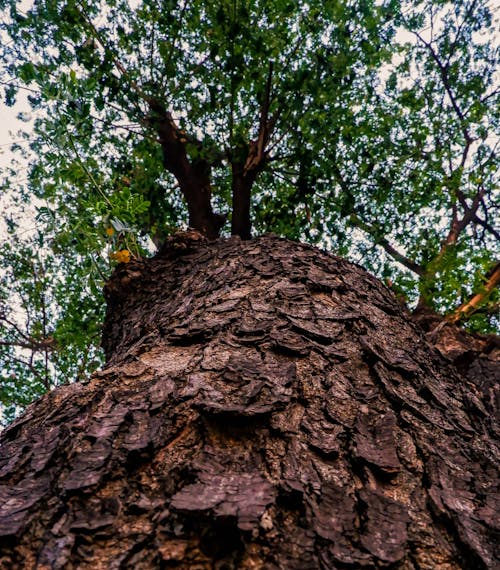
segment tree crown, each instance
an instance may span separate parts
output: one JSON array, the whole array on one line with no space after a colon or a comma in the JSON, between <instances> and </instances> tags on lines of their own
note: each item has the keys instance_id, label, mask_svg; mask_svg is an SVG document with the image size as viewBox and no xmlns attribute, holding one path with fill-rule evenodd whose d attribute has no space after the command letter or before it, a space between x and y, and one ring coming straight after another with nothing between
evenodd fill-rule
<instances>
[{"instance_id":1,"label":"tree crown","mask_svg":"<svg viewBox=\"0 0 500 570\"><path fill-rule=\"evenodd\" d=\"M2 359L9 376L31 374L34 392L83 373L99 361L95 346L101 315L99 291L112 263L143 255L178 226L189 225L211 238L232 233L245 238L268 231L322 245L363 263L406 299L468 321L471 326L487 332L498 327L498 234L497 152L499 109L495 79L499 51L489 44L494 15L485 1L432 2L244 1L102 1L97 0L39 1L23 13L15 2L0 1L7 15L2 27L10 39L1 49L6 103L13 104L19 92L26 92L37 117L29 143L36 159L30 163L28 184L20 188L12 174L3 182L13 199L33 205L38 226L30 240L22 240L15 216L6 216L11 238L2 246L7 263L2 282L3 299L16 294L25 317L13 317L4 301ZM6 399L21 398L24 389L13 379ZM36 355L27 359L20 349ZM474 293L479 300L467 304Z\"/></svg>"}]
</instances>

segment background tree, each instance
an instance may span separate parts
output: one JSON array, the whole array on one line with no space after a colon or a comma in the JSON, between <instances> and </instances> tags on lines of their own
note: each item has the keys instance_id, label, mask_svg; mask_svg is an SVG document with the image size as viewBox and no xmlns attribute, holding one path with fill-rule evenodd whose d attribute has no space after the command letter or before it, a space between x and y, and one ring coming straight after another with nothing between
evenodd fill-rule
<instances>
[{"instance_id":1,"label":"background tree","mask_svg":"<svg viewBox=\"0 0 500 570\"><path fill-rule=\"evenodd\" d=\"M30 103L38 115L30 144L35 156L25 188L3 185L35 210L37 229L25 244L19 237L19 223L10 213L6 221L12 239L3 246L8 263L2 276L2 327L3 401L13 408L56 383L78 377L98 363L96 340L103 302L98 292L108 271L108 254L118 261L145 254L177 227L187 223L211 238L230 233L246 238L269 230L322 245L354 258L385 279L410 301L450 314L470 297L490 292L490 300L468 320L471 327L495 331L497 320L498 247L497 136L499 106L495 78L499 53L491 43L494 17L485 1L431 2L240 2L101 2L95 1L37 2L26 12L3 0L3 32L11 38L3 44L5 98L12 105L19 89L28 89Z\"/></svg>"}]
</instances>

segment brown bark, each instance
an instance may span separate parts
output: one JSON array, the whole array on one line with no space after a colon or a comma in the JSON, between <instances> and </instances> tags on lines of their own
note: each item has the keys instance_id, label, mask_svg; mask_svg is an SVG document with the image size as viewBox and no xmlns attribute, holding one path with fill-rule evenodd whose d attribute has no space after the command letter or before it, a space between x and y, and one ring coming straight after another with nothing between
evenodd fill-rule
<instances>
[{"instance_id":1,"label":"brown bark","mask_svg":"<svg viewBox=\"0 0 500 570\"><path fill-rule=\"evenodd\" d=\"M119 267L107 288L108 310L104 336L108 365L87 382L63 387L44 397L2 434L0 453L0 568L200 568L338 569L342 568L447 569L496 568L498 520L498 435L475 385L459 375L424 338L387 289L361 268L310 247L271 237L242 242L237 238L207 243L194 234L173 238L156 258Z\"/></svg>"},{"instance_id":2,"label":"brown bark","mask_svg":"<svg viewBox=\"0 0 500 570\"><path fill-rule=\"evenodd\" d=\"M444 357L450 362L460 374L475 384L480 391L482 401L485 405L492 429L498 431L498 423L500 411L500 337L495 335L487 335L476 333L468 333L455 324L449 322L447 318L430 310L413 313L412 318L424 332L427 340L435 346Z\"/></svg>"}]
</instances>

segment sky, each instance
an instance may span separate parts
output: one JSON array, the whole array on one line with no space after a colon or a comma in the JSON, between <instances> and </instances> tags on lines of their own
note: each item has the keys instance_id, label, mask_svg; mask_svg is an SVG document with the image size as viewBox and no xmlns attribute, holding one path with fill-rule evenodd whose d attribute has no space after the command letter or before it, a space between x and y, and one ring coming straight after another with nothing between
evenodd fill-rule
<instances>
[{"instance_id":1,"label":"sky","mask_svg":"<svg viewBox=\"0 0 500 570\"><path fill-rule=\"evenodd\" d=\"M28 112L29 108L26 102L25 97L21 96L17 104L13 107L7 107L3 98L0 102L0 167L8 166L12 159L12 153L10 149L12 143L20 138L17 134L19 130L29 130L32 121L25 122L18 119L18 114L22 112Z\"/></svg>"},{"instance_id":2,"label":"sky","mask_svg":"<svg viewBox=\"0 0 500 570\"><path fill-rule=\"evenodd\" d=\"M19 113L29 111L29 107L24 94L19 95L18 102L14 107L7 107L4 100L2 87L0 90L1 95L0 102L0 168L8 165L12 160L12 154L10 150L13 141L17 140L16 134L20 129L29 130L29 123L21 121L17 118ZM18 0L17 4L17 8L22 11L27 10L33 4L32 0ZM5 78L3 71L0 69L0 78ZM4 20L4 14L0 14L2 21ZM0 41L5 41L5 38L0 37Z\"/></svg>"}]
</instances>

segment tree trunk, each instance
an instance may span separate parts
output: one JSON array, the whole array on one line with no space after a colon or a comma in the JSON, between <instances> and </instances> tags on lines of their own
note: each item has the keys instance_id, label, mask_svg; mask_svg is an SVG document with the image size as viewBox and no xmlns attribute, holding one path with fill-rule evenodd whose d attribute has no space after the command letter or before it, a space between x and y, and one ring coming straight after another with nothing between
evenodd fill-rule
<instances>
[{"instance_id":1,"label":"tree trunk","mask_svg":"<svg viewBox=\"0 0 500 570\"><path fill-rule=\"evenodd\" d=\"M0 451L0 568L154 569L159 568L345 569L372 568L448 570L494 568L498 511L498 436L475 385L459 375L436 349L429 345L387 288L363 269L311 247L269 237L242 242L238 238L198 243L187 234L170 241L156 258L119 266L107 288L108 310L103 342L109 363L87 382L59 388L38 401L2 435Z\"/></svg>"}]
</instances>

